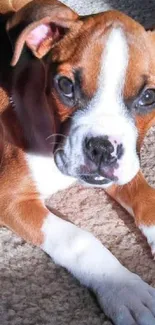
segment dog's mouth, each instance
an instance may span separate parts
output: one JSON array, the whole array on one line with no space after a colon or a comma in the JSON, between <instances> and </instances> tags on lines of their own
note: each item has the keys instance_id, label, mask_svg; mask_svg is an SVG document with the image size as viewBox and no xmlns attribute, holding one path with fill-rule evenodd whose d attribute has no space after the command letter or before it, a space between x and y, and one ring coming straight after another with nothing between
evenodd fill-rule
<instances>
[{"instance_id":1,"label":"dog's mouth","mask_svg":"<svg viewBox=\"0 0 155 325\"><path fill-rule=\"evenodd\" d=\"M119 168L116 164L116 166L109 165L111 166L103 166L99 168L93 167L95 166L89 163L85 164L81 164L78 168L73 169L71 168L71 164L67 164L65 158L62 151L57 153L55 156L55 162L58 168L62 173L72 177L76 178L83 183L91 185L101 186L105 187L109 186L113 183L117 183L118 181L118 177L114 175L115 169Z\"/></svg>"},{"instance_id":2,"label":"dog's mouth","mask_svg":"<svg viewBox=\"0 0 155 325\"><path fill-rule=\"evenodd\" d=\"M98 174L93 174L95 175L82 175L81 174L80 179L83 181L89 184L94 185L106 185L112 182L112 180L104 177Z\"/></svg>"},{"instance_id":3,"label":"dog's mouth","mask_svg":"<svg viewBox=\"0 0 155 325\"><path fill-rule=\"evenodd\" d=\"M84 166L80 166L80 179L85 182L89 184L96 185L107 185L110 183L117 182L118 180L118 178L114 175L115 169L114 167L110 166L105 166L102 168L98 168L97 170L93 170L95 171L89 169L88 164L86 167L86 165Z\"/></svg>"}]
</instances>

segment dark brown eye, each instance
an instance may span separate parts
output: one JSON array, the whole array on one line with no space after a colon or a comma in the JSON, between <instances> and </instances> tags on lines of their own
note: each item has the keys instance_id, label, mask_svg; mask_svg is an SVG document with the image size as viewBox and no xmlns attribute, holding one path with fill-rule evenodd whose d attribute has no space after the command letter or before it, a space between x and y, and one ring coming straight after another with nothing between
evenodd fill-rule
<instances>
[{"instance_id":1,"label":"dark brown eye","mask_svg":"<svg viewBox=\"0 0 155 325\"><path fill-rule=\"evenodd\" d=\"M148 89L144 91L143 92L139 98L136 104L137 107L143 107L152 106L154 104L155 106L155 89Z\"/></svg>"},{"instance_id":2,"label":"dark brown eye","mask_svg":"<svg viewBox=\"0 0 155 325\"><path fill-rule=\"evenodd\" d=\"M69 98L73 98L74 94L74 86L72 80L68 79L70 78L65 77L61 76L63 77L59 77L57 80L57 84L59 88L59 89L63 95Z\"/></svg>"}]
</instances>

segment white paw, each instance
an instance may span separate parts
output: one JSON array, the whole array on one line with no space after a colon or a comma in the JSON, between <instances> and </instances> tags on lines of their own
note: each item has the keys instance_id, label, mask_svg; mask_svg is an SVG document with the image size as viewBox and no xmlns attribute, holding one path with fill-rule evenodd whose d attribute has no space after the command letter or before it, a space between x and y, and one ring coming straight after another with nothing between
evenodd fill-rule
<instances>
[{"instance_id":1,"label":"white paw","mask_svg":"<svg viewBox=\"0 0 155 325\"><path fill-rule=\"evenodd\" d=\"M147 239L147 241L149 245L151 248L152 255L155 256L155 226L151 225L153 226L140 225L139 228Z\"/></svg>"},{"instance_id":2,"label":"white paw","mask_svg":"<svg viewBox=\"0 0 155 325\"><path fill-rule=\"evenodd\" d=\"M115 325L155 325L155 289L154 289L146 283L142 281L140 277L132 273L128 273L127 277L116 281L113 278L113 281L107 280L106 285L98 287L97 292L98 299L107 316L111 318Z\"/></svg>"}]
</instances>

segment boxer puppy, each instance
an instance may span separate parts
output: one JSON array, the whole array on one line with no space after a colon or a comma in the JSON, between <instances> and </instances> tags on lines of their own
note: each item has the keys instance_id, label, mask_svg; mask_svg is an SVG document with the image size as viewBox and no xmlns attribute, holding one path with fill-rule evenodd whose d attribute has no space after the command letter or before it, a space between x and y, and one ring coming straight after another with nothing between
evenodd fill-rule
<instances>
[{"instance_id":1,"label":"boxer puppy","mask_svg":"<svg viewBox=\"0 0 155 325\"><path fill-rule=\"evenodd\" d=\"M28 241L41 247L55 262L69 270L77 279L95 293L101 306L116 325L155 325L155 290L121 265L117 259L91 234L79 228L48 210L44 202L45 197L71 184L77 179L84 184L106 188L114 184L123 185L132 180L139 170L139 158L136 150L138 135L142 124L137 125L137 118L144 120L148 112L152 113L155 106L155 37L154 33L146 32L143 27L128 17L116 11L108 12L87 17L80 17L70 9L55 0L34 0L18 12L11 15L6 25L2 25L0 29L1 50L0 57L1 109L1 154L0 193L1 225L7 226Z\"/></svg>"}]
</instances>

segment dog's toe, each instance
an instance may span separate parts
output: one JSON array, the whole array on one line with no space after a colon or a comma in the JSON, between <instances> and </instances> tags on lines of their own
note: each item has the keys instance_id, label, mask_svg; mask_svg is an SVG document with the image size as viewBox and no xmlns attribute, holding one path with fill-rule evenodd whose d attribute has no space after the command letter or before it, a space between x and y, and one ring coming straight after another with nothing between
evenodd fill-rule
<instances>
[{"instance_id":1,"label":"dog's toe","mask_svg":"<svg viewBox=\"0 0 155 325\"><path fill-rule=\"evenodd\" d=\"M104 289L102 293L102 287L100 287L98 294L99 301L104 310L109 317L113 320L114 324L119 325L155 325L155 289L153 288L143 281L137 275L133 274L128 274L125 280L121 279L115 283L107 283L106 292Z\"/></svg>"}]
</instances>

